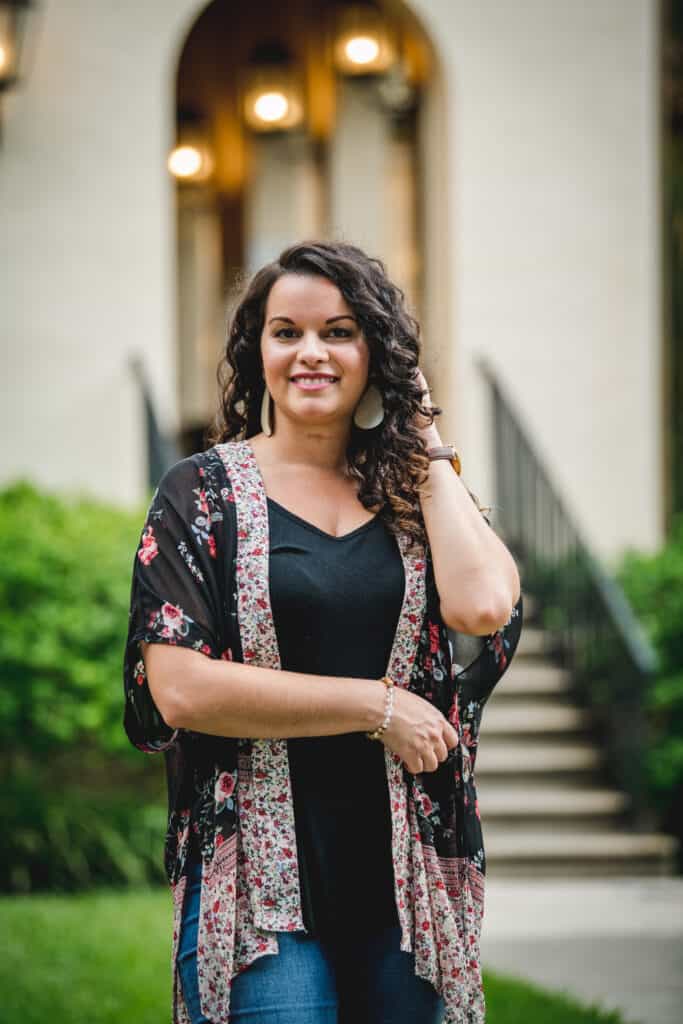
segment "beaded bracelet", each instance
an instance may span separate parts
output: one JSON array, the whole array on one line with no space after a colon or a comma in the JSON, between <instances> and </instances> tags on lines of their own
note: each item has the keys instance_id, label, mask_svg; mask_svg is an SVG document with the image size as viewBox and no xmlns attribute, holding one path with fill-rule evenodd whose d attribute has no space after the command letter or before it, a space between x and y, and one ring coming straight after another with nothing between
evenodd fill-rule
<instances>
[{"instance_id":1,"label":"beaded bracelet","mask_svg":"<svg viewBox=\"0 0 683 1024\"><path fill-rule=\"evenodd\" d=\"M385 704L385 711L384 718L380 726L373 731L365 733L369 739L376 740L380 739L388 727L391 720L393 709L393 693L394 681L388 676L383 676L380 681L384 683L386 687Z\"/></svg>"}]
</instances>

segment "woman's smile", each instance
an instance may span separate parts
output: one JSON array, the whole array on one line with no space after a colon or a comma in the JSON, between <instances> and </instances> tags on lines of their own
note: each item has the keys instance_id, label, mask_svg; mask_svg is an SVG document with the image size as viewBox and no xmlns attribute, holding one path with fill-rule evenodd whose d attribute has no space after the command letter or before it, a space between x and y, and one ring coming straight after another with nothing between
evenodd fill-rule
<instances>
[{"instance_id":1,"label":"woman's smile","mask_svg":"<svg viewBox=\"0 0 683 1024\"><path fill-rule=\"evenodd\" d=\"M305 376L292 378L292 383L301 390L310 391L318 391L324 389L337 383L339 378L323 375L319 376Z\"/></svg>"}]
</instances>

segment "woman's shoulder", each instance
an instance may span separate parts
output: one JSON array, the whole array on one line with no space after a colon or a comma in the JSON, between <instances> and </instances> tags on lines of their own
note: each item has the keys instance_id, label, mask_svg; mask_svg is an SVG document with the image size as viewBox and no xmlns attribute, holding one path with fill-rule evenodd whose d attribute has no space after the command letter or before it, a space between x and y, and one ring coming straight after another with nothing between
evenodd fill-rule
<instances>
[{"instance_id":1,"label":"woman's shoulder","mask_svg":"<svg viewBox=\"0 0 683 1024\"><path fill-rule=\"evenodd\" d=\"M221 549L231 550L235 534L235 513L232 489L225 463L216 444L208 449L191 453L173 463L162 476L152 499L150 517L163 520L167 529L174 533L179 544L182 539L188 547L206 542L214 559Z\"/></svg>"},{"instance_id":2,"label":"woman's shoulder","mask_svg":"<svg viewBox=\"0 0 683 1024\"><path fill-rule=\"evenodd\" d=\"M225 446L237 443L228 441L189 454L173 463L164 473L158 485L158 491L167 496L188 496L198 490L204 490L206 499L216 501L225 500L230 489L230 484L225 455Z\"/></svg>"}]
</instances>

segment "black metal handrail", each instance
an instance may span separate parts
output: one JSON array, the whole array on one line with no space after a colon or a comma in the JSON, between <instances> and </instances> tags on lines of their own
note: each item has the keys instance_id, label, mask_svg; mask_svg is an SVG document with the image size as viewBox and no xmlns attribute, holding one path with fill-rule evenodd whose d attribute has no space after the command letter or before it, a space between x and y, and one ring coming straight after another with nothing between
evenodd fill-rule
<instances>
[{"instance_id":1,"label":"black metal handrail","mask_svg":"<svg viewBox=\"0 0 683 1024\"><path fill-rule=\"evenodd\" d=\"M142 359L138 356L131 356L129 362L130 369L138 385L144 409L145 441L147 461L148 482L149 488L154 489L168 468L176 463L181 457L179 446L174 438L165 434L160 427Z\"/></svg>"},{"instance_id":2,"label":"black metal handrail","mask_svg":"<svg viewBox=\"0 0 683 1024\"><path fill-rule=\"evenodd\" d=\"M497 524L519 562L524 592L531 593L548 640L548 651L570 670L575 698L591 709L598 736L604 747L606 772L610 780L630 796L630 818L633 827L644 830L654 827L654 815L648 804L643 767L649 732L643 699L658 668L658 659L620 586L594 557L579 530L510 399L489 363L481 357L477 365L488 385L492 408Z\"/></svg>"}]
</instances>

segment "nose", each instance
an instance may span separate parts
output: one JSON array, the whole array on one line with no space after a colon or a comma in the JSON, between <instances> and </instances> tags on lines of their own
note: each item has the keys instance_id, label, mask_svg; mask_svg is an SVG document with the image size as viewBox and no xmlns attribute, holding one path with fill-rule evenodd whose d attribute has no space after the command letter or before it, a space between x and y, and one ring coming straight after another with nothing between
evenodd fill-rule
<instances>
[{"instance_id":1,"label":"nose","mask_svg":"<svg viewBox=\"0 0 683 1024\"><path fill-rule=\"evenodd\" d=\"M300 356L305 359L311 359L328 361L329 357L325 343L314 330L303 332L300 345Z\"/></svg>"}]
</instances>

